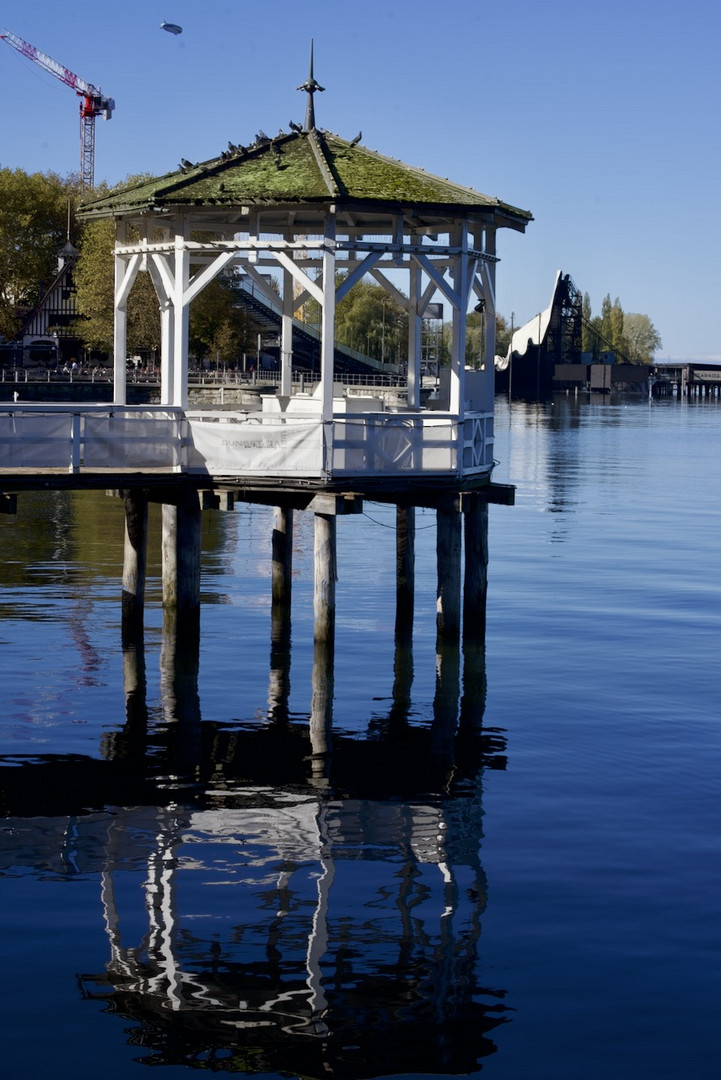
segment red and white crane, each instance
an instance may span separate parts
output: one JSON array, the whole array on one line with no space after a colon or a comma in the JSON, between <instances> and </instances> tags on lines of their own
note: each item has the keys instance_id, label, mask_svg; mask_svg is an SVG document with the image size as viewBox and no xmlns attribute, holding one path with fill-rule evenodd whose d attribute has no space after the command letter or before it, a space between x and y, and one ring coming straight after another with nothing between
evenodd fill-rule
<instances>
[{"instance_id":1,"label":"red and white crane","mask_svg":"<svg viewBox=\"0 0 721 1080\"><path fill-rule=\"evenodd\" d=\"M105 97L99 89L81 78L6 28L0 36L25 57L38 65L75 91L80 98L80 172L82 184L92 189L94 182L95 132L95 117L101 114L105 120L110 119L116 103L112 98Z\"/></svg>"}]
</instances>

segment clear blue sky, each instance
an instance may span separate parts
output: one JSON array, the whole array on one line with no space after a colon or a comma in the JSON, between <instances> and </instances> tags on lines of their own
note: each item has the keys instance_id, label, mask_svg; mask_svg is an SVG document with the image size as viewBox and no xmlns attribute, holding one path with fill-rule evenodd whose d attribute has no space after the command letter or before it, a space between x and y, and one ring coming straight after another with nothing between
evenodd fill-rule
<instances>
[{"instance_id":1,"label":"clear blue sky","mask_svg":"<svg viewBox=\"0 0 721 1080\"><path fill-rule=\"evenodd\" d=\"M6 0L0 12L2 24L117 100L114 118L96 122L96 179L115 183L132 174L173 172L182 156L197 161L215 157L230 141L248 143L260 128L271 134L304 117L304 95L295 89L307 77L310 40L315 40L315 77L327 89L316 97L316 124L351 139L362 129L364 145L532 211L534 219L524 236L505 230L499 235L498 310L519 325L548 304L556 270L568 272L599 314L604 295L618 296L625 311L648 314L664 341L657 358L721 358L717 312L721 291L721 229L718 219L721 7L717 0L606 0L604 4L547 0L446 0L445 4L423 0L275 0L271 4L246 0L128 0L123 4L62 4L54 0ZM66 175L79 169L79 107L72 91L0 42L0 166ZM183 25L183 35L174 37L159 28L163 19Z\"/></svg>"}]
</instances>

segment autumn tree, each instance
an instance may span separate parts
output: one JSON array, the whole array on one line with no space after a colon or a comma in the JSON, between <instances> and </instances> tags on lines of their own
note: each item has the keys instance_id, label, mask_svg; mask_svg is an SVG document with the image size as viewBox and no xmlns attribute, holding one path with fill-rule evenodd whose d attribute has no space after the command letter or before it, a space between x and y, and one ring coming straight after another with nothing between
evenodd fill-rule
<instances>
[{"instance_id":1,"label":"autumn tree","mask_svg":"<svg viewBox=\"0 0 721 1080\"><path fill-rule=\"evenodd\" d=\"M49 285L56 273L58 255L67 238L69 210L72 221L80 190L77 179L63 179L55 174L27 173L20 169L1 168L0 173L0 334L11 340L21 328L21 313L36 304L44 286Z\"/></svg>"}]
</instances>

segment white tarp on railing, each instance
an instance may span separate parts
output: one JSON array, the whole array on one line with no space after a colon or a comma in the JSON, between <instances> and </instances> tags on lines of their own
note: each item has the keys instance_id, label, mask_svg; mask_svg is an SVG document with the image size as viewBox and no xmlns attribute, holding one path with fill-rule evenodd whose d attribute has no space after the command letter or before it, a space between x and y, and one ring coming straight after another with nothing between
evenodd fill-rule
<instances>
[{"instance_id":1,"label":"white tarp on railing","mask_svg":"<svg viewBox=\"0 0 721 1080\"><path fill-rule=\"evenodd\" d=\"M258 417L249 418L213 419L203 418L188 420L192 443L188 451L188 468L190 472L207 472L214 475L300 476L319 477L323 472L323 425L318 421L281 422Z\"/></svg>"}]
</instances>

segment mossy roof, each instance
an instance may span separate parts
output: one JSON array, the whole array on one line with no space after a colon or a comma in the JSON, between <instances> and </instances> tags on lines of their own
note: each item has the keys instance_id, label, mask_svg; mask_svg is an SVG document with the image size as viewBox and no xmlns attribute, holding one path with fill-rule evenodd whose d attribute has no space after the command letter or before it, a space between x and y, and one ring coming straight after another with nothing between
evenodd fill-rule
<instances>
[{"instance_id":1,"label":"mossy roof","mask_svg":"<svg viewBox=\"0 0 721 1080\"><path fill-rule=\"evenodd\" d=\"M407 209L420 208L442 212L499 211L522 229L533 215L497 199L397 161L329 132L314 130L282 133L272 139L259 135L251 147L231 146L217 158L198 164L184 162L178 171L112 192L85 203L80 212L85 217L122 216L150 208L216 207L330 204Z\"/></svg>"}]
</instances>

